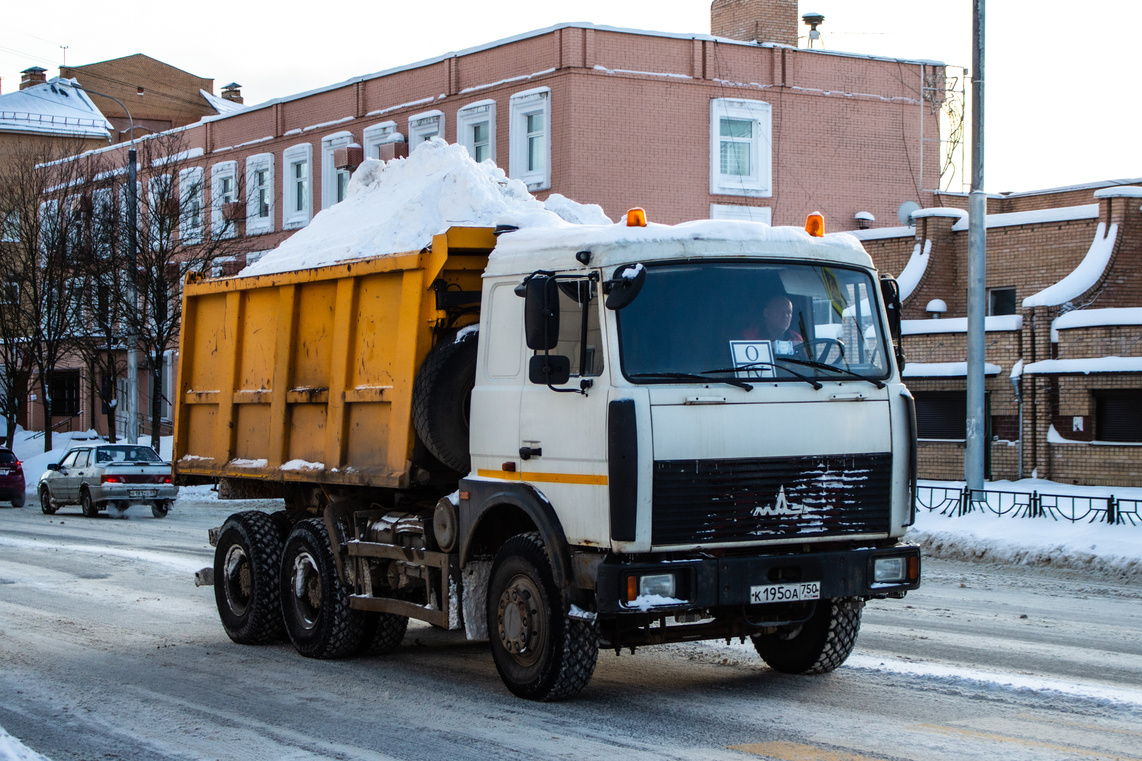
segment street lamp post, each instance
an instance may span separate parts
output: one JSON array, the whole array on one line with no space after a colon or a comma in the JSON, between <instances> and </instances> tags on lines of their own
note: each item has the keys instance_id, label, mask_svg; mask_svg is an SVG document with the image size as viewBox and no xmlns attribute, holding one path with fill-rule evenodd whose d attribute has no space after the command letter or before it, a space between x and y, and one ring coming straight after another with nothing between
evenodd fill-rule
<instances>
[{"instance_id":1,"label":"street lamp post","mask_svg":"<svg viewBox=\"0 0 1142 761\"><path fill-rule=\"evenodd\" d=\"M134 127L133 118L124 103L115 97L86 88L77 82L68 82L61 79L59 83L72 88L110 99L119 105L128 116L131 136L128 154L128 202L127 206L128 260L128 302L134 310L137 306L137 209L138 205L137 182L137 154L134 144ZM128 443L138 444L138 363L137 346L138 340L130 320L128 320L127 351L127 398L126 421L124 433Z\"/></svg>"}]
</instances>

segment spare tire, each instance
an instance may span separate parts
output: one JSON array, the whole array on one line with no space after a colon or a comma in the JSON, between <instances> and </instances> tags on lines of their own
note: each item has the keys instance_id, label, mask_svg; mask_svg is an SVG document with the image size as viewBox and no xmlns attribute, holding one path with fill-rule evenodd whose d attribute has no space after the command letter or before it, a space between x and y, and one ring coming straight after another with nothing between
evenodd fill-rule
<instances>
[{"instance_id":1,"label":"spare tire","mask_svg":"<svg viewBox=\"0 0 1142 761\"><path fill-rule=\"evenodd\" d=\"M467 473L470 468L469 433L470 399L475 380L478 331L474 327L447 335L429 352L414 381L412 414L415 430L428 450L444 465L460 473Z\"/></svg>"}]
</instances>

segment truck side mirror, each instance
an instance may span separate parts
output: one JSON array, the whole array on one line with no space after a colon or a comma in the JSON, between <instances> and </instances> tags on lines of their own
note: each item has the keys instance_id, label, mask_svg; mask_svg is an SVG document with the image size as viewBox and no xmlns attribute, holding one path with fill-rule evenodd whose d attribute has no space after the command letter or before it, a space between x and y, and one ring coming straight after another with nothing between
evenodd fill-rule
<instances>
[{"instance_id":1,"label":"truck side mirror","mask_svg":"<svg viewBox=\"0 0 1142 761\"><path fill-rule=\"evenodd\" d=\"M537 274L532 276L526 281L525 298L525 330L527 347L532 350L546 351L556 347L559 334L559 315L558 288L556 280L552 277Z\"/></svg>"},{"instance_id":2,"label":"truck side mirror","mask_svg":"<svg viewBox=\"0 0 1142 761\"><path fill-rule=\"evenodd\" d=\"M531 357L529 363L529 381L535 384L553 386L567 383L570 377L570 357L561 355L538 354Z\"/></svg>"},{"instance_id":3,"label":"truck side mirror","mask_svg":"<svg viewBox=\"0 0 1142 761\"><path fill-rule=\"evenodd\" d=\"M631 303L639 293L645 281L647 269L640 263L632 265L625 265L618 268L611 279L604 284L604 290L606 294L605 307L611 310L619 310Z\"/></svg>"},{"instance_id":4,"label":"truck side mirror","mask_svg":"<svg viewBox=\"0 0 1142 761\"><path fill-rule=\"evenodd\" d=\"M898 283L890 276L882 275L880 279L880 285L888 316L890 336L894 348L898 366L901 371L905 368L905 360L901 343L901 305L899 287Z\"/></svg>"}]
</instances>

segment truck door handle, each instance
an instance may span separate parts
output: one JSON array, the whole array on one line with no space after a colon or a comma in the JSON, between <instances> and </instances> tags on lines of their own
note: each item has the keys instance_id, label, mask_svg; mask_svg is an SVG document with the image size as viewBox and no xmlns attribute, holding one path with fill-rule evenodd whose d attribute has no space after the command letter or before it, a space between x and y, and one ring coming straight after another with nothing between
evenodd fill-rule
<instances>
[{"instance_id":1,"label":"truck door handle","mask_svg":"<svg viewBox=\"0 0 1142 761\"><path fill-rule=\"evenodd\" d=\"M519 454L522 460L527 460L534 456L535 457L542 457L542 447L525 447L527 446L519 448Z\"/></svg>"}]
</instances>

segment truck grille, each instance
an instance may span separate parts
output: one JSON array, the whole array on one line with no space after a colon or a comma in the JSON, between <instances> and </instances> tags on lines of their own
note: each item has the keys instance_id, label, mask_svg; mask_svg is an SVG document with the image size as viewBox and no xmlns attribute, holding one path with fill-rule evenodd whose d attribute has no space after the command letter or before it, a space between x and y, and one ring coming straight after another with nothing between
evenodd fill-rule
<instances>
[{"instance_id":1,"label":"truck grille","mask_svg":"<svg viewBox=\"0 0 1142 761\"><path fill-rule=\"evenodd\" d=\"M869 533L884 533L889 530L891 503L891 453L754 459L659 461L654 462L652 542L656 545L737 542L797 537L817 538Z\"/></svg>"}]
</instances>

